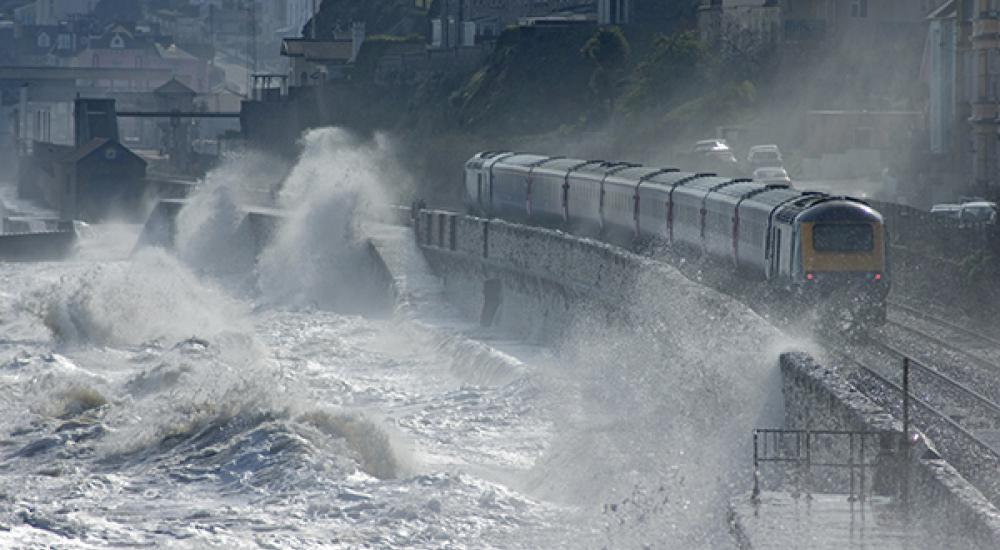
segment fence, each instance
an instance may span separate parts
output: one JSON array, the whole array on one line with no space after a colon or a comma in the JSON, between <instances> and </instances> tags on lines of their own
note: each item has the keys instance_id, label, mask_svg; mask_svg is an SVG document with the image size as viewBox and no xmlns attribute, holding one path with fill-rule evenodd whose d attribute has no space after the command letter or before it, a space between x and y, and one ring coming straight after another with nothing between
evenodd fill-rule
<instances>
[{"instance_id":1,"label":"fence","mask_svg":"<svg viewBox=\"0 0 1000 550\"><path fill-rule=\"evenodd\" d=\"M753 498L758 500L766 477L762 470L763 465L784 466L778 471L783 482L785 474L792 473L794 495L810 494L818 489L822 492L843 492L845 482L850 501L865 501L870 497L877 483L888 481L885 476L878 475L894 461L895 439L891 433L875 431L815 430L784 429L754 429Z\"/></svg>"}]
</instances>

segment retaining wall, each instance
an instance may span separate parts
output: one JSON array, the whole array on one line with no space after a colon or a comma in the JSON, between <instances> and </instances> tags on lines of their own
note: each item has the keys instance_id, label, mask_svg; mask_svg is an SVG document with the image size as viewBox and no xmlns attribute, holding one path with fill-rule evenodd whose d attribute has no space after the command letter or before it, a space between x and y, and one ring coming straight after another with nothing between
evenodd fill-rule
<instances>
[{"instance_id":1,"label":"retaining wall","mask_svg":"<svg viewBox=\"0 0 1000 550\"><path fill-rule=\"evenodd\" d=\"M629 305L635 297L636 280L639 274L665 267L611 245L551 230L439 211L420 211L414 226L418 241L436 273L443 278L446 296L468 316L480 317L484 324L495 324L521 337L532 339L546 339L556 337L574 324L575 316L581 314L614 317L630 311ZM495 311L490 311L489 300L496 300ZM488 296L490 289L499 295Z\"/></svg>"},{"instance_id":2,"label":"retaining wall","mask_svg":"<svg viewBox=\"0 0 1000 550\"><path fill-rule=\"evenodd\" d=\"M19 261L52 261L64 259L72 253L75 247L77 240L76 232L72 229L65 231L13 234L0 235L0 261L14 262Z\"/></svg>"},{"instance_id":3,"label":"retaining wall","mask_svg":"<svg viewBox=\"0 0 1000 550\"><path fill-rule=\"evenodd\" d=\"M911 447L901 466L909 465L910 475L910 500L914 517L927 530L943 533L948 537L974 544L985 550L1000 548L1000 511L950 465L924 444ZM835 370L819 364L810 355L799 353L785 353L781 357L787 429L821 429L883 432L891 441L900 441L903 426L881 407L859 392ZM893 484L899 480L882 480L882 484Z\"/></svg>"},{"instance_id":4,"label":"retaining wall","mask_svg":"<svg viewBox=\"0 0 1000 550\"><path fill-rule=\"evenodd\" d=\"M588 301L600 305L609 315L633 305L626 291L634 289L640 272L661 269L656 263L606 244L549 230L437 211L420 211L413 222L416 237L430 263L444 280L447 296L472 316L486 310L484 297L487 280L500 280L503 288L495 322L515 328L539 322L530 318L539 316L547 323L567 328L566 314L576 302ZM914 445L908 453L899 454L898 443L902 437L902 427L891 414L862 394L835 370L822 366L806 354L790 353L781 355L786 429L869 431L879 433L882 464L868 474L877 488L898 490L900 464L909 464L912 512L925 527L983 548L1000 548L1000 513L982 494L926 446Z\"/></svg>"}]
</instances>

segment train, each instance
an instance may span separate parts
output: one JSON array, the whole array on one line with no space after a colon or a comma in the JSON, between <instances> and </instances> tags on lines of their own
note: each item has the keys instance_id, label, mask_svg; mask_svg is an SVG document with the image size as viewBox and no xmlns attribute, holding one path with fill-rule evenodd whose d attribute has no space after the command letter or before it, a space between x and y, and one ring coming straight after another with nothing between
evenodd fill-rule
<instances>
[{"instance_id":1,"label":"train","mask_svg":"<svg viewBox=\"0 0 1000 550\"><path fill-rule=\"evenodd\" d=\"M468 211L479 215L560 228L573 232L594 231L601 235L625 235L637 242L659 241L682 254L704 256L730 268L741 279L765 281L805 303L837 308L837 314L846 314L852 324L865 328L884 324L890 283L885 222L881 214L860 199L763 184L751 180L647 166L634 163L576 159L505 151L491 151L475 154L464 166L464 200Z\"/></svg>"}]
</instances>

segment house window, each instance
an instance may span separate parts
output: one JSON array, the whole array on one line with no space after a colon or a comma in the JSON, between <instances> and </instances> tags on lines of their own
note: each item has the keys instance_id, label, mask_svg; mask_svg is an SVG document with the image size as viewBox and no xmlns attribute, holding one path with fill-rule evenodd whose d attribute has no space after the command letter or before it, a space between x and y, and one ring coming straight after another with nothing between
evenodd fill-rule
<instances>
[{"instance_id":1,"label":"house window","mask_svg":"<svg viewBox=\"0 0 1000 550\"><path fill-rule=\"evenodd\" d=\"M37 46L40 48L47 48L51 46L51 40L48 34L42 31L37 37Z\"/></svg>"},{"instance_id":2,"label":"house window","mask_svg":"<svg viewBox=\"0 0 1000 550\"><path fill-rule=\"evenodd\" d=\"M112 38L110 42L110 48L115 49L123 49L125 46L124 41L120 34L115 34Z\"/></svg>"},{"instance_id":3,"label":"house window","mask_svg":"<svg viewBox=\"0 0 1000 550\"><path fill-rule=\"evenodd\" d=\"M866 18L868 15L868 0L851 0L851 16L859 18Z\"/></svg>"}]
</instances>

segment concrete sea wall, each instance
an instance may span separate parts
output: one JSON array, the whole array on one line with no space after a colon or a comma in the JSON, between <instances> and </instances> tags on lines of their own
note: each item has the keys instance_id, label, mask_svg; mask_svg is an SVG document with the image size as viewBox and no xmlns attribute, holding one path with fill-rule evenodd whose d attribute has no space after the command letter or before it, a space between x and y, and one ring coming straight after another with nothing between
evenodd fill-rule
<instances>
[{"instance_id":1,"label":"concrete sea wall","mask_svg":"<svg viewBox=\"0 0 1000 550\"><path fill-rule=\"evenodd\" d=\"M71 229L62 231L0 235L0 261L10 262L27 261L54 261L64 259L72 253L77 241L77 236L75 231Z\"/></svg>"},{"instance_id":2,"label":"concrete sea wall","mask_svg":"<svg viewBox=\"0 0 1000 550\"><path fill-rule=\"evenodd\" d=\"M550 337L572 326L571 313L580 302L595 305L612 317L635 304L629 292L634 289L640 273L664 268L656 263L603 243L554 231L439 211L420 211L413 222L415 236L429 262L444 282L445 295L468 316L480 316L484 324L494 323L529 337ZM786 428L875 432L873 453L881 454L879 466L865 474L878 493L899 494L900 467L909 469L909 499L914 517L925 528L983 548L1000 548L1000 512L950 465L925 445L913 445L905 452L898 450L903 427L889 412L856 390L844 376L803 353L788 353L780 356ZM822 480L817 480L817 490L823 489Z\"/></svg>"},{"instance_id":3,"label":"concrete sea wall","mask_svg":"<svg viewBox=\"0 0 1000 550\"><path fill-rule=\"evenodd\" d=\"M1000 511L950 465L924 444L910 445L905 456L897 456L893 467L876 472L876 476L890 476L895 479L874 479L875 485L894 486L899 482L900 468L908 468L910 473L909 499L914 519L920 522L924 529L941 533L956 540L969 541L984 549L1000 547ZM787 428L792 429L870 431L883 433L885 441L898 444L902 437L902 424L884 409L859 392L836 370L820 364L807 354L787 353L781 356L781 364Z\"/></svg>"}]
</instances>

